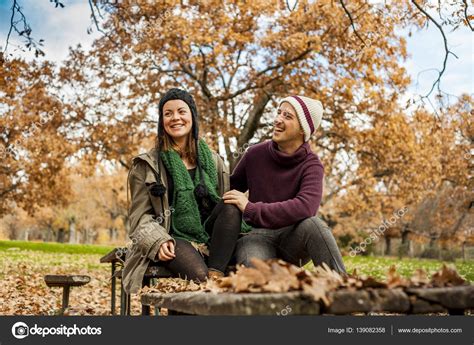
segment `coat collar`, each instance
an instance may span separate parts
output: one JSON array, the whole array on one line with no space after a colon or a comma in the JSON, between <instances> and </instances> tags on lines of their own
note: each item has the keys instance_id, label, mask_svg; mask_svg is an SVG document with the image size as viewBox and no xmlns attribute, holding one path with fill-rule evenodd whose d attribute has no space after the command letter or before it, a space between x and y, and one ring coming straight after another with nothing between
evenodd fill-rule
<instances>
[{"instance_id":1,"label":"coat collar","mask_svg":"<svg viewBox=\"0 0 474 345\"><path fill-rule=\"evenodd\" d=\"M153 149L145 153L140 154L132 158L132 163L135 164L137 160L142 160L148 163L151 168L152 168L154 172L158 174L156 158L157 157L157 153L156 149ZM161 170L161 165L160 168Z\"/></svg>"}]
</instances>

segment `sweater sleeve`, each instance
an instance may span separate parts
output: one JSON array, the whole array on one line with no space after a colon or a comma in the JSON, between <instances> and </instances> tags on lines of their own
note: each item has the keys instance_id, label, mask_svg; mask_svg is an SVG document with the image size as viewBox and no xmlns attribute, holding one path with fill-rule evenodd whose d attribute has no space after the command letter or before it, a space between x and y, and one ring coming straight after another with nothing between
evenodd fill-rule
<instances>
[{"instance_id":1,"label":"sweater sleeve","mask_svg":"<svg viewBox=\"0 0 474 345\"><path fill-rule=\"evenodd\" d=\"M141 251L142 257L146 257L150 260L157 261L156 256L161 245L165 242L170 240L175 241L161 224L155 220L155 214L149 196L145 182L146 168L146 163L140 162L132 166L129 177L129 182L131 194L131 203L129 213L129 227L130 229L129 236L135 246L133 248Z\"/></svg>"},{"instance_id":2,"label":"sweater sleeve","mask_svg":"<svg viewBox=\"0 0 474 345\"><path fill-rule=\"evenodd\" d=\"M320 205L323 189L323 176L324 174L323 167L319 165L313 165L305 170L300 183L300 190L294 198L284 201L271 203L257 202L253 203L249 202L244 210L243 217L245 221L257 227L272 229L276 229L294 224L302 220L316 215Z\"/></svg>"},{"instance_id":3,"label":"sweater sleeve","mask_svg":"<svg viewBox=\"0 0 474 345\"><path fill-rule=\"evenodd\" d=\"M230 189L234 189L244 193L248 190L247 177L246 169L247 163L247 157L248 153L245 153L234 169L232 174L230 177Z\"/></svg>"}]
</instances>

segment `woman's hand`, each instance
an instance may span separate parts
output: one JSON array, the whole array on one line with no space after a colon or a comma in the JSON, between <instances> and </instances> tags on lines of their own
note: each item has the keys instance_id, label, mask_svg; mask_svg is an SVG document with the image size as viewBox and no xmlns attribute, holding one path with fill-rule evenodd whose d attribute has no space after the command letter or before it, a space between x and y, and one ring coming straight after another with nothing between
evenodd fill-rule
<instances>
[{"instance_id":1,"label":"woman's hand","mask_svg":"<svg viewBox=\"0 0 474 345\"><path fill-rule=\"evenodd\" d=\"M165 242L161 245L159 250L158 255L159 260L164 261L166 261L171 260L175 258L175 250L174 243L172 240L168 240L170 241Z\"/></svg>"},{"instance_id":2,"label":"woman's hand","mask_svg":"<svg viewBox=\"0 0 474 345\"><path fill-rule=\"evenodd\" d=\"M249 201L247 197L244 193L241 192L236 190L233 190L226 192L223 196L224 203L229 204L234 204L243 213Z\"/></svg>"}]
</instances>

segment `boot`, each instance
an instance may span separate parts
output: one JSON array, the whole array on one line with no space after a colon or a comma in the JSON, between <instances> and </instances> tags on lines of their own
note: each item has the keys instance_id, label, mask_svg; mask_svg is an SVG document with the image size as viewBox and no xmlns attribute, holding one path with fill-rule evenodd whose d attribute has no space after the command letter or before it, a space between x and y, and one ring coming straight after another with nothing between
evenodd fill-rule
<instances>
[{"instance_id":1,"label":"boot","mask_svg":"<svg viewBox=\"0 0 474 345\"><path fill-rule=\"evenodd\" d=\"M208 279L211 280L217 280L223 277L224 277L224 273L221 272L217 270L213 270L211 269L209 270L208 271Z\"/></svg>"}]
</instances>

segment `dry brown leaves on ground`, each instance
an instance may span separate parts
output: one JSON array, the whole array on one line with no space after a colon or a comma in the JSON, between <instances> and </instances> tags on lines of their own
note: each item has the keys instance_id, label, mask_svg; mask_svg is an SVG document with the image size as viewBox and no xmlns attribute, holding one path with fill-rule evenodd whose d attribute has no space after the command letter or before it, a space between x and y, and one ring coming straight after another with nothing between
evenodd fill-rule
<instances>
[{"instance_id":1,"label":"dry brown leaves on ground","mask_svg":"<svg viewBox=\"0 0 474 345\"><path fill-rule=\"evenodd\" d=\"M91 277L90 283L80 287L71 288L69 303L70 307L64 315L110 315L111 288L110 265L99 264L100 255L82 254L48 253L35 251L15 250L8 250L0 252L0 260L2 268L0 274L0 315L56 315L61 308L62 288L48 288L44 281L44 276L48 274L70 274L87 275ZM140 314L141 305L138 299L132 297L132 311L134 315ZM119 302L117 296L117 307Z\"/></svg>"},{"instance_id":2,"label":"dry brown leaves on ground","mask_svg":"<svg viewBox=\"0 0 474 345\"><path fill-rule=\"evenodd\" d=\"M239 266L236 272L232 272L229 276L221 278L215 281L209 280L205 283L199 284L177 278L160 279L156 286L143 288L141 293L156 292L167 293L187 291L206 291L220 293L228 292L239 293L270 293L296 291L303 291L317 301L322 300L327 306L330 302L328 293L339 289L392 288L433 287L446 287L470 284L458 274L455 268L445 265L429 279L427 273L419 268L410 278L403 278L397 271L395 266L391 266L388 272L386 281L379 281L369 276L359 276L356 271L349 275L342 275L332 270L326 265L316 267L312 272L280 260L272 260L264 261L257 259L252 260L253 267Z\"/></svg>"}]
</instances>

